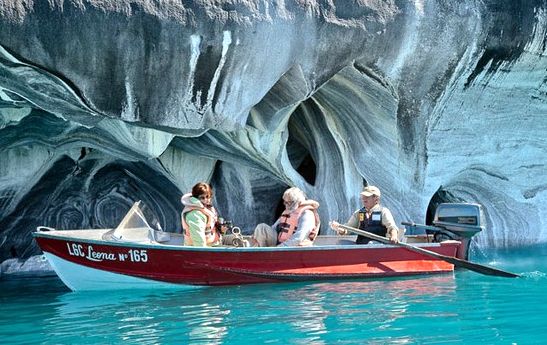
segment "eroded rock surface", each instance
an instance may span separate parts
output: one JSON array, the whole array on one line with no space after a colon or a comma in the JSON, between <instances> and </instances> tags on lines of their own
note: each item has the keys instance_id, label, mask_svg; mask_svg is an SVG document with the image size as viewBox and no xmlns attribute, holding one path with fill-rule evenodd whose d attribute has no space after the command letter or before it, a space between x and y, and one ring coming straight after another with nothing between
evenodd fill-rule
<instances>
[{"instance_id":1,"label":"eroded rock surface","mask_svg":"<svg viewBox=\"0 0 547 345\"><path fill-rule=\"evenodd\" d=\"M7 0L0 3L0 261L13 257L27 257L40 253L30 234L39 225L61 228L113 227L134 201L141 199L153 207L166 230L180 231L179 197L200 179L213 182L219 211L249 232L257 222L273 222L285 187L296 185L319 202L324 234L330 219L345 220L359 204L358 193L365 182L382 188L384 205L392 210L397 221L427 221L429 207L443 201L479 202L486 207L487 230L475 239L480 246L524 245L546 241L547 83L547 5L545 1L380 1L236 1L162 2L147 0L77 1L41 1Z\"/></svg>"}]
</instances>

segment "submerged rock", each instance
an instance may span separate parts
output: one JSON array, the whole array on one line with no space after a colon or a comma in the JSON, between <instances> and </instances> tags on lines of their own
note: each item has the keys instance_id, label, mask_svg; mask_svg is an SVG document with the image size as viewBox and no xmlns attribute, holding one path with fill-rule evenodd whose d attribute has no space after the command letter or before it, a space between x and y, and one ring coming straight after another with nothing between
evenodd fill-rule
<instances>
[{"instance_id":1,"label":"submerged rock","mask_svg":"<svg viewBox=\"0 0 547 345\"><path fill-rule=\"evenodd\" d=\"M509 0L483 1L286 2L161 2L145 0L54 2L7 0L0 5L0 260L39 254L30 234L39 224L59 228L113 227L134 201L141 199L152 206L166 231L180 231L179 197L198 181L211 181L216 191L218 210L248 232L259 222L273 222L279 211L282 192L287 186L298 186L319 203L323 225L332 219L345 220L359 205L358 193L365 182L382 188L383 204L392 210L397 221L427 222L436 204L445 201L477 202L485 206L487 230L475 239L480 246L516 246L546 241L547 104L546 57L547 4L540 0L523 4ZM331 232L325 225L320 232Z\"/></svg>"},{"instance_id":2,"label":"submerged rock","mask_svg":"<svg viewBox=\"0 0 547 345\"><path fill-rule=\"evenodd\" d=\"M43 255L36 255L26 259L15 258L6 260L0 264L0 278L3 279L22 278L26 277L47 276L55 276L56 274L53 269Z\"/></svg>"}]
</instances>

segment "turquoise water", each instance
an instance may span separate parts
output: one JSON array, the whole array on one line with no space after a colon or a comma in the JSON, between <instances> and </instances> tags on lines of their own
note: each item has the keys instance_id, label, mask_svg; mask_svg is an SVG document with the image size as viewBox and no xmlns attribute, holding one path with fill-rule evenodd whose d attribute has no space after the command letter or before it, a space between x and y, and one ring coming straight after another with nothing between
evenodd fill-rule
<instances>
[{"instance_id":1,"label":"turquoise water","mask_svg":"<svg viewBox=\"0 0 547 345\"><path fill-rule=\"evenodd\" d=\"M461 270L451 274L414 278L361 281L296 283L204 288L188 291L119 291L95 293L76 293L68 291L57 278L28 279L0 281L0 339L5 344L310 344L543 344L547 341L547 247L543 246L510 252L472 252L472 260L524 275L516 279L492 277Z\"/></svg>"}]
</instances>

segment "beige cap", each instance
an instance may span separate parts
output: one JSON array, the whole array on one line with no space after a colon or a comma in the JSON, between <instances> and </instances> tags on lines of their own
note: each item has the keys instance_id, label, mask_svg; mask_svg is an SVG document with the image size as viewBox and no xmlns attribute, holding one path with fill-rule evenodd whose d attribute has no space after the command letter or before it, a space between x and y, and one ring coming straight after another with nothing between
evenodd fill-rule
<instances>
[{"instance_id":1,"label":"beige cap","mask_svg":"<svg viewBox=\"0 0 547 345\"><path fill-rule=\"evenodd\" d=\"M360 194L367 197L374 195L378 196L379 197L381 196L381 192L380 191L377 187L373 186L366 186Z\"/></svg>"}]
</instances>

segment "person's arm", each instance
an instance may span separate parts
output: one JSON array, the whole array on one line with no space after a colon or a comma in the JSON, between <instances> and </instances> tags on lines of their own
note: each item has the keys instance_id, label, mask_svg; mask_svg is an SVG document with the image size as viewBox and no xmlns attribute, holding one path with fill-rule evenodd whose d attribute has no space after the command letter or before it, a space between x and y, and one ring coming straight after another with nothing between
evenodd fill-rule
<instances>
[{"instance_id":1,"label":"person's arm","mask_svg":"<svg viewBox=\"0 0 547 345\"><path fill-rule=\"evenodd\" d=\"M399 230L390 211L387 208L383 207L382 210L382 223L387 229L387 233L386 235L389 240L396 242L398 241L398 232Z\"/></svg>"},{"instance_id":2,"label":"person's arm","mask_svg":"<svg viewBox=\"0 0 547 345\"><path fill-rule=\"evenodd\" d=\"M359 210L356 210L344 225L351 227L357 228L359 225Z\"/></svg>"},{"instance_id":3,"label":"person's arm","mask_svg":"<svg viewBox=\"0 0 547 345\"><path fill-rule=\"evenodd\" d=\"M298 246L304 240L308 237L310 233L313 229L315 225L315 218L312 210L307 210L302 213L297 226L297 230L293 233L291 237L284 242L278 245L281 246Z\"/></svg>"},{"instance_id":4,"label":"person's arm","mask_svg":"<svg viewBox=\"0 0 547 345\"><path fill-rule=\"evenodd\" d=\"M198 211L191 211L186 214L185 218L187 223L189 227L189 231L193 246L206 247L207 245L205 237L205 229L207 225L205 216L201 217L201 213Z\"/></svg>"},{"instance_id":5,"label":"person's arm","mask_svg":"<svg viewBox=\"0 0 547 345\"><path fill-rule=\"evenodd\" d=\"M357 228L359 225L359 219L358 215L359 213L359 209L352 214L348 220L344 225L347 226ZM341 235L345 235L347 234L347 230L338 228L339 224L339 223L335 221L331 221L330 226Z\"/></svg>"}]
</instances>

